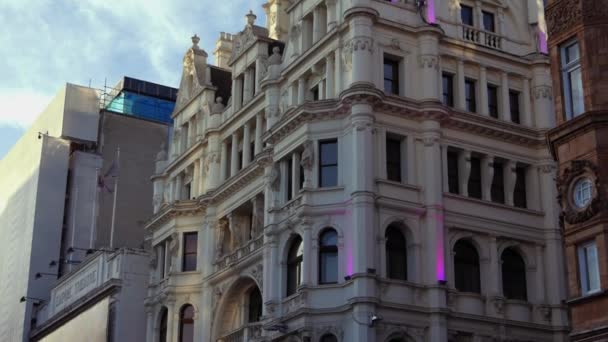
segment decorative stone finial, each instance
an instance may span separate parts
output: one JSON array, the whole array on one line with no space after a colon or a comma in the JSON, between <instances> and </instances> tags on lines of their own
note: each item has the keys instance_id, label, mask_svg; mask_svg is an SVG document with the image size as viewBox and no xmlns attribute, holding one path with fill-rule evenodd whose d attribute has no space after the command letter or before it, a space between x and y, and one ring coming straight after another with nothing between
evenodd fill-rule
<instances>
[{"instance_id":1,"label":"decorative stone finial","mask_svg":"<svg viewBox=\"0 0 608 342\"><path fill-rule=\"evenodd\" d=\"M244 17L246 17L246 22L248 26L253 26L257 17L252 11L251 9L248 14Z\"/></svg>"},{"instance_id":2,"label":"decorative stone finial","mask_svg":"<svg viewBox=\"0 0 608 342\"><path fill-rule=\"evenodd\" d=\"M269 65L274 65L281 64L281 59L282 57L280 53L280 49L278 46L274 46L272 50L272 55L268 58Z\"/></svg>"},{"instance_id":3,"label":"decorative stone finial","mask_svg":"<svg viewBox=\"0 0 608 342\"><path fill-rule=\"evenodd\" d=\"M225 107L222 102L223 100L223 98L218 96L215 100L215 102L213 106L212 107L211 112L214 114L218 114L222 113Z\"/></svg>"},{"instance_id":4,"label":"decorative stone finial","mask_svg":"<svg viewBox=\"0 0 608 342\"><path fill-rule=\"evenodd\" d=\"M193 48L197 48L198 50L198 43L200 42L200 38L195 34L191 38L193 44Z\"/></svg>"}]
</instances>

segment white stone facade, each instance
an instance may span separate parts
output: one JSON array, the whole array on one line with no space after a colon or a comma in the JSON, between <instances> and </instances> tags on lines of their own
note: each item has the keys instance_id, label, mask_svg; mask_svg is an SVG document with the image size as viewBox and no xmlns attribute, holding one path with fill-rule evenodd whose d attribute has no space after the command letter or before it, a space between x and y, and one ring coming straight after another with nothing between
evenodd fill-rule
<instances>
[{"instance_id":1,"label":"white stone facade","mask_svg":"<svg viewBox=\"0 0 608 342\"><path fill-rule=\"evenodd\" d=\"M544 30L536 0L428 1L419 9L414 1L350 0L270 1L264 5L268 20L266 29L255 25L255 15L248 13L244 30L235 35L222 33L215 52L219 67L207 65L207 54L198 47L198 36L184 58L184 70L174 117L174 135L168 152L159 152L155 177L155 214L145 227L154 257L147 300L147 341L187 341L192 324L194 341L564 341L567 335L564 268L554 182L554 164L545 145L544 131L554 125L548 61L537 38ZM230 100L217 95L227 87L221 80L227 73L231 79ZM194 306L193 324L182 321L182 308ZM473 25L463 24L460 12L469 6ZM196 249L184 242L196 233ZM520 264L506 260L513 254Z\"/></svg>"}]
</instances>

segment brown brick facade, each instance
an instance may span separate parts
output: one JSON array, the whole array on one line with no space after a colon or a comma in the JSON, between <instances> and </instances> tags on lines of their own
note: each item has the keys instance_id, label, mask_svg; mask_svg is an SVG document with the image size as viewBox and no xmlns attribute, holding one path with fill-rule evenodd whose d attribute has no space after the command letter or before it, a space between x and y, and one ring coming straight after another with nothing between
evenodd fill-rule
<instances>
[{"instance_id":1,"label":"brown brick facade","mask_svg":"<svg viewBox=\"0 0 608 342\"><path fill-rule=\"evenodd\" d=\"M548 133L548 139L553 153L559 164L559 174L558 185L560 193L565 251L567 262L568 284L572 331L571 336L573 341L591 341L608 340L608 0L555 0L548 3L546 14L549 36L549 44L556 114L557 127ZM580 51L585 113L566 121L564 105L560 49L561 45L575 39L579 42ZM577 247L589 241L595 241L598 254L601 291L592 295L584 296L581 291L581 283ZM586 208L587 213L577 213L570 203L571 199L571 186L577 177L567 177L578 169L583 168L583 163L586 168L582 172L595 180L595 203Z\"/></svg>"}]
</instances>

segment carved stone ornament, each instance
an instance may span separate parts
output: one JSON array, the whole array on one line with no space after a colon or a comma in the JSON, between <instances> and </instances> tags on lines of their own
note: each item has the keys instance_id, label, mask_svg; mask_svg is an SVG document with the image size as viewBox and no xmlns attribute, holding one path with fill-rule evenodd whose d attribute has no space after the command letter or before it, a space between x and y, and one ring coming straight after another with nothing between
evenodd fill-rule
<instances>
[{"instance_id":1,"label":"carved stone ornament","mask_svg":"<svg viewBox=\"0 0 608 342\"><path fill-rule=\"evenodd\" d=\"M308 141L304 143L304 149L302 153L301 158L300 165L306 170L311 170L314 164L314 147L312 141Z\"/></svg>"},{"instance_id":2,"label":"carved stone ornament","mask_svg":"<svg viewBox=\"0 0 608 342\"><path fill-rule=\"evenodd\" d=\"M251 275L255 280L259 287L260 292L263 293L263 265L261 264L257 264L250 272Z\"/></svg>"},{"instance_id":3,"label":"carved stone ornament","mask_svg":"<svg viewBox=\"0 0 608 342\"><path fill-rule=\"evenodd\" d=\"M580 223L590 219L600 211L602 206L602 198L600 188L600 182L598 176L598 168L591 162L587 160L575 160L571 162L571 166L565 169L562 174L557 180L557 184L559 193L558 198L560 200L562 211L561 215L566 222L570 224ZM574 187L577 182L585 178L589 179L593 185L591 201L584 208L578 208L573 201L573 193Z\"/></svg>"},{"instance_id":4,"label":"carved stone ornament","mask_svg":"<svg viewBox=\"0 0 608 342\"><path fill-rule=\"evenodd\" d=\"M272 54L268 59L268 64L271 65L276 65L281 64L281 61L282 57L280 52L280 48L278 46L274 46L272 50Z\"/></svg>"},{"instance_id":5,"label":"carved stone ornament","mask_svg":"<svg viewBox=\"0 0 608 342\"><path fill-rule=\"evenodd\" d=\"M539 99L544 98L550 100L552 99L552 88L549 86L544 85L542 86L537 86L533 88L532 92L535 99Z\"/></svg>"},{"instance_id":6,"label":"carved stone ornament","mask_svg":"<svg viewBox=\"0 0 608 342\"><path fill-rule=\"evenodd\" d=\"M500 297L494 297L493 300L494 307L497 313L499 314L503 314L504 312L504 306L505 302L504 298Z\"/></svg>"},{"instance_id":7,"label":"carved stone ornament","mask_svg":"<svg viewBox=\"0 0 608 342\"><path fill-rule=\"evenodd\" d=\"M225 107L223 103L223 98L221 97L217 97L211 109L212 114L221 114L224 110Z\"/></svg>"},{"instance_id":8,"label":"carved stone ornament","mask_svg":"<svg viewBox=\"0 0 608 342\"><path fill-rule=\"evenodd\" d=\"M438 67L439 57L435 55L420 55L419 58L419 63L421 68L436 68Z\"/></svg>"},{"instance_id":9,"label":"carved stone ornament","mask_svg":"<svg viewBox=\"0 0 608 342\"><path fill-rule=\"evenodd\" d=\"M578 1L564 0L557 1L546 10L546 19L549 36L554 36L564 32L568 31L582 21L582 12L581 7Z\"/></svg>"}]
</instances>

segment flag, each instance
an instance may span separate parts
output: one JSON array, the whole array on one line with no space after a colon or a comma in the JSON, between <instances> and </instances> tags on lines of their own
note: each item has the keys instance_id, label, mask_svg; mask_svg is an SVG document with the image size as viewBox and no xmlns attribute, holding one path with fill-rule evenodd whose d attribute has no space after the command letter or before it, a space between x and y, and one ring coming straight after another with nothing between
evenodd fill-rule
<instances>
[{"instance_id":1,"label":"flag","mask_svg":"<svg viewBox=\"0 0 608 342\"><path fill-rule=\"evenodd\" d=\"M102 191L105 190L109 192L109 193L113 193L113 189L110 188L107 183L107 179L110 178L114 178L118 177L119 170L119 166L118 159L115 159L110 166L104 175L98 175L98 186Z\"/></svg>"}]
</instances>

